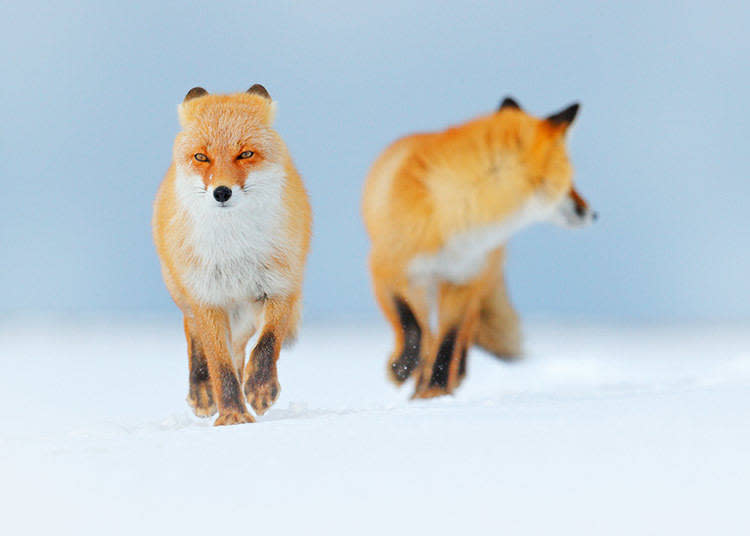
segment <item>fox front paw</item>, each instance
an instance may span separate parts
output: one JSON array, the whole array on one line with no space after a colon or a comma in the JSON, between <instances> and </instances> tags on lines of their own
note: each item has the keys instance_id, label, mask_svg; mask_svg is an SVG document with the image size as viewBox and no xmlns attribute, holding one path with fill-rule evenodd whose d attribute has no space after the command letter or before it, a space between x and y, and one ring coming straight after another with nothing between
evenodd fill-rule
<instances>
[{"instance_id":1,"label":"fox front paw","mask_svg":"<svg viewBox=\"0 0 750 536\"><path fill-rule=\"evenodd\" d=\"M431 385L432 386L420 387L418 386L415 390L414 394L412 395L412 399L427 399L452 394L450 390L443 386Z\"/></svg>"},{"instance_id":2,"label":"fox front paw","mask_svg":"<svg viewBox=\"0 0 750 536\"><path fill-rule=\"evenodd\" d=\"M210 386L207 381L205 384L191 385L186 401L193 411L196 416L204 418L209 417L215 414L217 409Z\"/></svg>"},{"instance_id":3,"label":"fox front paw","mask_svg":"<svg viewBox=\"0 0 750 536\"><path fill-rule=\"evenodd\" d=\"M220 415L214 422L214 426L221 426L241 424L248 423L254 423L255 421L253 417L247 412L233 412Z\"/></svg>"},{"instance_id":4,"label":"fox front paw","mask_svg":"<svg viewBox=\"0 0 750 536\"><path fill-rule=\"evenodd\" d=\"M401 354L393 356L388 362L387 369L387 373L389 380L398 386L402 384L412 375L419 365L419 356L412 356Z\"/></svg>"},{"instance_id":5,"label":"fox front paw","mask_svg":"<svg viewBox=\"0 0 750 536\"><path fill-rule=\"evenodd\" d=\"M424 399L433 398L445 395L452 394L452 389L447 377L442 374L435 374L432 367L421 366L415 384L415 390L411 398L414 399Z\"/></svg>"},{"instance_id":6,"label":"fox front paw","mask_svg":"<svg viewBox=\"0 0 750 536\"><path fill-rule=\"evenodd\" d=\"M281 389L278 382L275 378L261 384L250 381L246 382L244 390L247 402L251 405L257 415L263 415L275 402L278 398Z\"/></svg>"}]
</instances>

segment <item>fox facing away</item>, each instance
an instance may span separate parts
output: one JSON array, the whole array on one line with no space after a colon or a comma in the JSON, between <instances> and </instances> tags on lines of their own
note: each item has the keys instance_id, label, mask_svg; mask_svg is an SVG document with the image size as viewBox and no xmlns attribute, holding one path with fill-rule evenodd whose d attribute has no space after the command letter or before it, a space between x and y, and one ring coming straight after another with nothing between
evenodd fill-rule
<instances>
[{"instance_id":1,"label":"fox facing away","mask_svg":"<svg viewBox=\"0 0 750 536\"><path fill-rule=\"evenodd\" d=\"M246 406L246 400L260 416L276 401L280 391L276 365L282 343L294 336L299 319L303 274L310 241L311 215L307 194L284 143L272 127L275 105L264 87L256 84L245 93L212 96L201 88L192 88L178 108L182 130L175 139L172 163L159 189L154 206L153 234L167 288L183 314L189 361L189 404L197 415L207 417L219 412L215 425L254 422ZM246 365L245 346L257 329L261 333Z\"/></svg>"},{"instance_id":2,"label":"fox facing away","mask_svg":"<svg viewBox=\"0 0 750 536\"><path fill-rule=\"evenodd\" d=\"M496 112L442 132L407 136L390 145L374 163L364 186L363 216L372 244L369 261L376 299L395 332L396 347L388 363L389 378L399 385L416 372L415 398L427 398L453 392L466 375L468 349L473 343L502 358L514 357L520 350L519 321L507 295L502 269L505 242L515 233L533 222L550 221L569 227L581 227L596 218L572 184L573 171L565 150L565 134L578 112L578 103L542 120L525 113L513 99L507 97Z\"/></svg>"}]
</instances>

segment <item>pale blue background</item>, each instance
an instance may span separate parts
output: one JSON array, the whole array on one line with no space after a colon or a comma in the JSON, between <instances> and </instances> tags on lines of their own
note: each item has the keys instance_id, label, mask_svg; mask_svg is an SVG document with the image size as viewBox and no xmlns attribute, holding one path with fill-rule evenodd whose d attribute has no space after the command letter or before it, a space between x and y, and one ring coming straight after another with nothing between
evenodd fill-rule
<instances>
[{"instance_id":1,"label":"pale blue background","mask_svg":"<svg viewBox=\"0 0 750 536\"><path fill-rule=\"evenodd\" d=\"M584 106L569 143L580 190L602 215L597 227L574 232L539 226L513 240L509 266L511 291L523 314L631 319L750 318L750 177L747 172L750 88L749 3L624 2L619 6L580 2L257 2L202 2L107 2L69 3L3 2L0 32L1 81L0 154L0 311L174 311L161 279L150 235L151 199L169 163L172 141L177 129L176 106L189 88L201 84L211 91L241 91L257 81L265 84L280 106L277 127L287 141L310 190L315 211L315 235L306 284L307 318L377 314L365 270L367 243L359 215L360 188L370 162L389 141L412 130L440 128L492 110L503 95L511 93L529 110L542 115L578 99Z\"/></svg>"}]
</instances>

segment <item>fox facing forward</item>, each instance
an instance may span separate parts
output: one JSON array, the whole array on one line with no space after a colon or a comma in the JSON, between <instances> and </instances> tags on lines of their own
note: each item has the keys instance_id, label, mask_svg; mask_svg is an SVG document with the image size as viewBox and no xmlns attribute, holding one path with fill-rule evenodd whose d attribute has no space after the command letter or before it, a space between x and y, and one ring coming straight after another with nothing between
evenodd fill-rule
<instances>
[{"instance_id":1,"label":"fox facing forward","mask_svg":"<svg viewBox=\"0 0 750 536\"><path fill-rule=\"evenodd\" d=\"M573 172L565 148L565 134L578 112L578 103L542 120L525 113L513 99L505 98L496 112L442 132L407 136L390 145L375 162L366 180L363 198L363 216L372 244L369 261L376 300L394 329L396 345L388 364L388 376L399 385L416 372L415 398L426 398L451 393L466 375L468 349L475 343L501 358L515 357L520 351L519 321L507 295L502 269L505 242L515 233L533 222L550 221L573 228L588 224L596 217L572 185Z\"/></svg>"},{"instance_id":2,"label":"fox facing forward","mask_svg":"<svg viewBox=\"0 0 750 536\"><path fill-rule=\"evenodd\" d=\"M254 422L246 406L246 400L260 416L274 403L280 392L276 364L282 344L294 337L300 317L302 282L311 233L311 212L305 188L282 139L272 127L275 105L264 87L256 84L243 94L211 95L201 88L192 88L177 109L182 130L175 138L172 163L158 191L154 207L153 234L166 286L183 314L189 361L189 391L187 400L197 416L209 417L219 411L215 426ZM257 343L245 365L245 346L256 330L260 332Z\"/></svg>"}]
</instances>

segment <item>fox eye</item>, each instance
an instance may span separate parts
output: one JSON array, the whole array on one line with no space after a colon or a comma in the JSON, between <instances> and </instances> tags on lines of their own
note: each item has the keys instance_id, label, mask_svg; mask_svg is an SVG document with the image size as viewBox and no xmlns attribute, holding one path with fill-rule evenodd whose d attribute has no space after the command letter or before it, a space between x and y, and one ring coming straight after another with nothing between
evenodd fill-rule
<instances>
[{"instance_id":1,"label":"fox eye","mask_svg":"<svg viewBox=\"0 0 750 536\"><path fill-rule=\"evenodd\" d=\"M238 157L238 159L246 159L251 158L254 154L254 152L252 151L243 151Z\"/></svg>"},{"instance_id":2,"label":"fox eye","mask_svg":"<svg viewBox=\"0 0 750 536\"><path fill-rule=\"evenodd\" d=\"M194 156L195 159L200 162L208 162L209 160L207 156L205 154L201 153L196 153Z\"/></svg>"}]
</instances>

